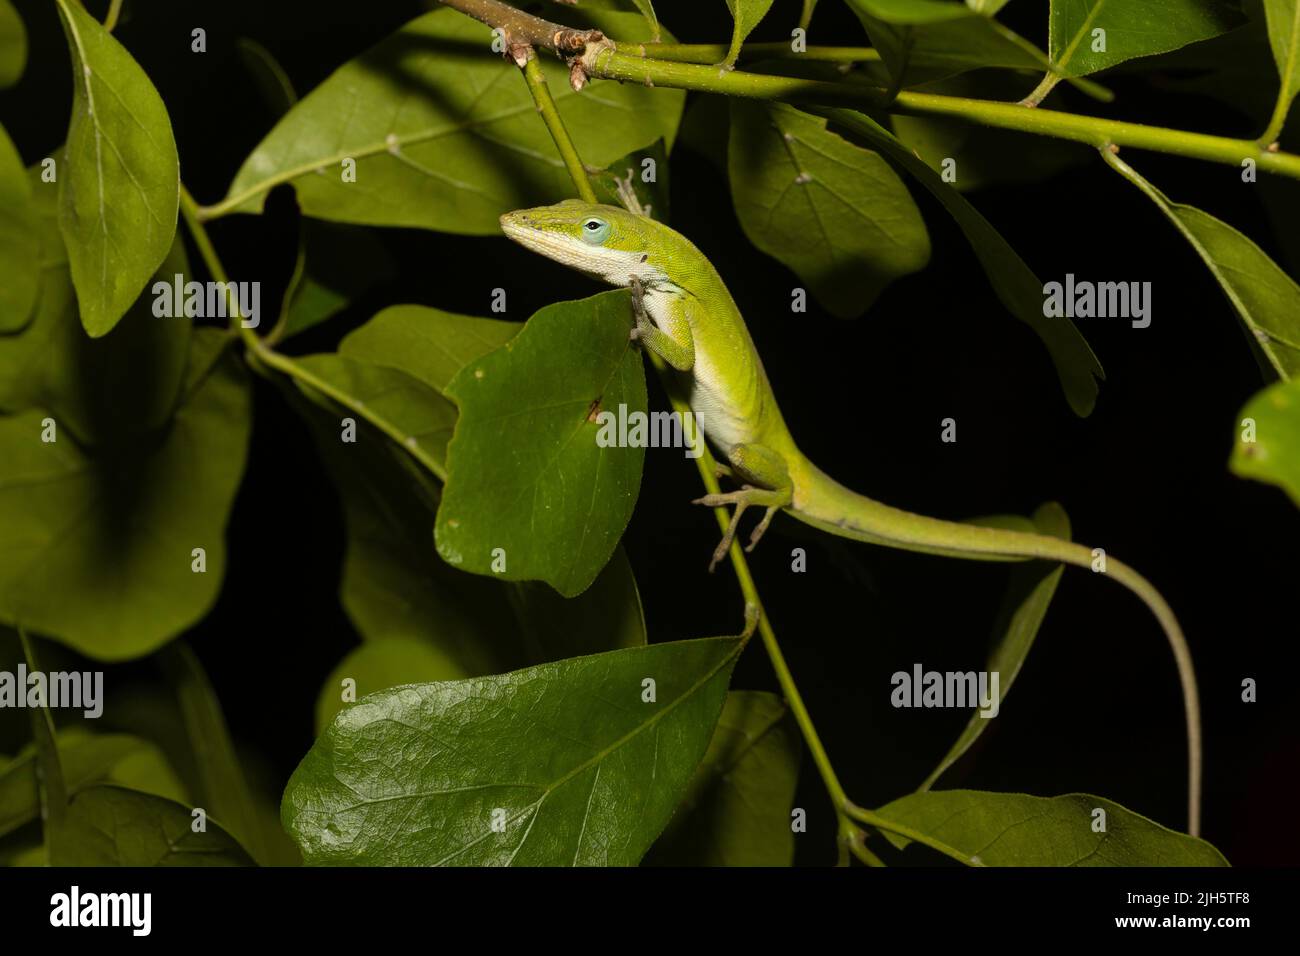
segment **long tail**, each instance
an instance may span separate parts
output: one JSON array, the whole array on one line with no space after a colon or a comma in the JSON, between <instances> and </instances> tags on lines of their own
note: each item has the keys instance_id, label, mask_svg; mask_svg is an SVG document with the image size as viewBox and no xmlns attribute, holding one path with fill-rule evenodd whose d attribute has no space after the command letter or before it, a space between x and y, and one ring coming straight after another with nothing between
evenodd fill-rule
<instances>
[{"instance_id":1,"label":"long tail","mask_svg":"<svg viewBox=\"0 0 1300 956\"><path fill-rule=\"evenodd\" d=\"M1188 751L1188 833L1198 837L1200 828L1202 749L1198 692L1191 654L1174 613L1157 589L1134 569L1106 554L1103 565L1089 547L1045 535L926 517L888 506L843 487L810 463L804 463L795 476L795 500L790 512L802 521L836 535L885 546L974 560L1009 560L1038 559L1061 562L1090 569L1098 563L1106 575L1122 584L1144 602L1159 622L1172 649L1177 666L1184 702Z\"/></svg>"}]
</instances>

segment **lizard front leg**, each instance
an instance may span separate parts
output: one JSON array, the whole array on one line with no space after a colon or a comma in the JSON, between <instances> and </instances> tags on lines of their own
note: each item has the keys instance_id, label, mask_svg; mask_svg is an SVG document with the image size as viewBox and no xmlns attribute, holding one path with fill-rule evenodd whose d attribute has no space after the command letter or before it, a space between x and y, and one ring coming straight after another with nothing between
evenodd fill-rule
<instances>
[{"instance_id":1,"label":"lizard front leg","mask_svg":"<svg viewBox=\"0 0 1300 956\"><path fill-rule=\"evenodd\" d=\"M712 507L734 505L735 509L728 527L713 555L709 567L710 573L725 556L735 536L741 516L747 507L753 505L766 507L765 514L751 534L746 550L751 552L765 532L775 512L790 505L793 499L793 487L784 459L777 453L764 445L752 443L733 446L728 456L734 474L739 476L746 482L738 491L706 495L692 502Z\"/></svg>"},{"instance_id":2,"label":"lizard front leg","mask_svg":"<svg viewBox=\"0 0 1300 956\"><path fill-rule=\"evenodd\" d=\"M636 323L628 336L634 341L638 341L680 372L689 372L694 364L694 344L690 324L683 310L671 306L660 320L665 324L666 331L655 325L649 317L644 304L644 288L639 278L633 276L630 280L633 310Z\"/></svg>"}]
</instances>

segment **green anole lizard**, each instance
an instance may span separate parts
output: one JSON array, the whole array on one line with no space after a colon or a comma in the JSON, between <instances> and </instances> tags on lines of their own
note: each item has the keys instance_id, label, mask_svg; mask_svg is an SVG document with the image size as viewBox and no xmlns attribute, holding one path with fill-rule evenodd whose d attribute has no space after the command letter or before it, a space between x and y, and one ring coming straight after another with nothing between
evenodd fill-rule
<instances>
[{"instance_id":1,"label":"green anole lizard","mask_svg":"<svg viewBox=\"0 0 1300 956\"><path fill-rule=\"evenodd\" d=\"M752 550L778 510L834 534L875 544L953 557L982 560L1042 559L1089 568L1099 567L1141 599L1158 619L1174 652L1184 697L1189 754L1188 815L1190 834L1199 832L1201 755L1198 695L1190 653L1174 613L1158 591L1134 569L1108 556L1101 558L1084 545L1044 535L937 519L907 512L850 491L825 474L801 453L788 430L749 331L729 291L707 258L686 238L661 223L617 207L570 200L555 205L517 211L501 216L502 231L521 245L600 280L632 290L635 324L629 334L687 379L690 407L704 433L723 455L740 489L697 499L703 506L735 506L730 524L713 556L710 569L726 555L743 512L752 505L766 509L748 541Z\"/></svg>"}]
</instances>

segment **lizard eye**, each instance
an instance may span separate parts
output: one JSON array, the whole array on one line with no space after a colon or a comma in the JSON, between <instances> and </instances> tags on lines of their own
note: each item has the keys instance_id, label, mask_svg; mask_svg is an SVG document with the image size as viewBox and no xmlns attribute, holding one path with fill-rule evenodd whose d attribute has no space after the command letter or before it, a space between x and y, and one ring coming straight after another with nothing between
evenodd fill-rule
<instances>
[{"instance_id":1,"label":"lizard eye","mask_svg":"<svg viewBox=\"0 0 1300 956\"><path fill-rule=\"evenodd\" d=\"M580 231L581 239L590 244L599 245L607 238L610 232L610 224L602 219L591 217L582 222Z\"/></svg>"}]
</instances>

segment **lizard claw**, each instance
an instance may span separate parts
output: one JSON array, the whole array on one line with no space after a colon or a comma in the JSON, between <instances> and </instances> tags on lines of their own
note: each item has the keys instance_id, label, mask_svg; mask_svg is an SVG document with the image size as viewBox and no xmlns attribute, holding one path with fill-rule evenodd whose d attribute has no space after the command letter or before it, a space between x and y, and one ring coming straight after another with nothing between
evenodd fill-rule
<instances>
[{"instance_id":1,"label":"lizard claw","mask_svg":"<svg viewBox=\"0 0 1300 956\"><path fill-rule=\"evenodd\" d=\"M733 505L735 510L719 544L713 553L709 568L710 573L724 559L735 537L742 514L751 505L766 505L765 515L752 532L745 550L751 552L767 530L773 516L785 503L780 493L746 484L740 490L724 493L708 494L696 499L691 503L714 507Z\"/></svg>"}]
</instances>

